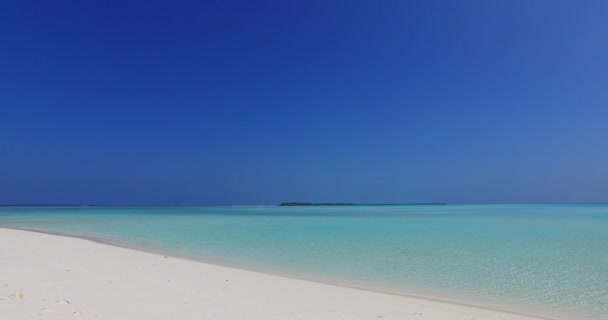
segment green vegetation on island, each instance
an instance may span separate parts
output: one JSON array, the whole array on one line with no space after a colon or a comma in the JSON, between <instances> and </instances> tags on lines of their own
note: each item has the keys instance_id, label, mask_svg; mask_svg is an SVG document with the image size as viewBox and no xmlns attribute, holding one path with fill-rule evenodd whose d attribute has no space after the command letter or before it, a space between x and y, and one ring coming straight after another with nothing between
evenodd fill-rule
<instances>
[{"instance_id":1,"label":"green vegetation on island","mask_svg":"<svg viewBox=\"0 0 608 320\"><path fill-rule=\"evenodd\" d=\"M391 204L365 204L343 203L321 203L299 202L285 202L278 205L281 206L363 206L367 205L368 206L412 206L429 205L433 206L434 205L447 205L447 203L413 203Z\"/></svg>"},{"instance_id":2,"label":"green vegetation on island","mask_svg":"<svg viewBox=\"0 0 608 320\"><path fill-rule=\"evenodd\" d=\"M356 204L348 203L320 203L300 202L284 202L286 203L282 203L278 206L349 206L354 205Z\"/></svg>"}]
</instances>

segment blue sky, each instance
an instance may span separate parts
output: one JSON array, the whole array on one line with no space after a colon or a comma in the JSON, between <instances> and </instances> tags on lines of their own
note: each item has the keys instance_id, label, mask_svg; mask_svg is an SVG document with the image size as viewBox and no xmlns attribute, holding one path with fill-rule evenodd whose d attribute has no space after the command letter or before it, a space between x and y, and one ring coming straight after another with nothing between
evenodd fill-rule
<instances>
[{"instance_id":1,"label":"blue sky","mask_svg":"<svg viewBox=\"0 0 608 320\"><path fill-rule=\"evenodd\" d=\"M608 202L608 2L600 1L49 1L1 1L0 6L0 68L0 204L273 204L285 201L340 201L367 203L440 202L464 203L523 202Z\"/></svg>"}]
</instances>

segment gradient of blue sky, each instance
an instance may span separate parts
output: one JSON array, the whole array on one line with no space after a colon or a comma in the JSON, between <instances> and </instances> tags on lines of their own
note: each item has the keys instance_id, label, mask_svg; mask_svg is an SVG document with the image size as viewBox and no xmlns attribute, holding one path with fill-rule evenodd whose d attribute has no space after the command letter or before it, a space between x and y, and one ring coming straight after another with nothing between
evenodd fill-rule
<instances>
[{"instance_id":1,"label":"gradient of blue sky","mask_svg":"<svg viewBox=\"0 0 608 320\"><path fill-rule=\"evenodd\" d=\"M283 201L418 202L607 202L608 194L608 1L117 1L1 1L0 6L0 203L155 204L272 204Z\"/></svg>"}]
</instances>

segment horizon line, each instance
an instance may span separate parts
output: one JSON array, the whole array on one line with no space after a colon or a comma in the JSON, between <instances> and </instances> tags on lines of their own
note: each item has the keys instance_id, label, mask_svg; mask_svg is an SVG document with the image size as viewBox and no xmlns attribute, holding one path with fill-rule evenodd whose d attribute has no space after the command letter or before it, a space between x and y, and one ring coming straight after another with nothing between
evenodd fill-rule
<instances>
[{"instance_id":1,"label":"horizon line","mask_svg":"<svg viewBox=\"0 0 608 320\"><path fill-rule=\"evenodd\" d=\"M224 205L202 204L0 204L0 207L280 207L280 203L278 204L238 204ZM528 205L575 204L584 205L582 204L593 205L608 205L608 202L489 202L467 203L430 202L410 202L408 203L351 203L342 206L365 206L416 205ZM332 205L335 206L340 206L342 205ZM317 206L323 206L322 204Z\"/></svg>"}]
</instances>

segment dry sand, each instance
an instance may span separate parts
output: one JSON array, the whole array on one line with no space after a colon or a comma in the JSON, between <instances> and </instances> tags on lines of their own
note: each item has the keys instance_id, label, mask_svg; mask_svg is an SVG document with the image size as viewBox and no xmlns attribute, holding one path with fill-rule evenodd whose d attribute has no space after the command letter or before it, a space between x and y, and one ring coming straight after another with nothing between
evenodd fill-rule
<instances>
[{"instance_id":1,"label":"dry sand","mask_svg":"<svg viewBox=\"0 0 608 320\"><path fill-rule=\"evenodd\" d=\"M361 319L470 320L493 319L532 320L537 318L430 300L385 294L253 272L175 258L106 245L82 239L0 228L0 320L40 319L102 319L121 320L258 319L263 320L284 319Z\"/></svg>"}]
</instances>

